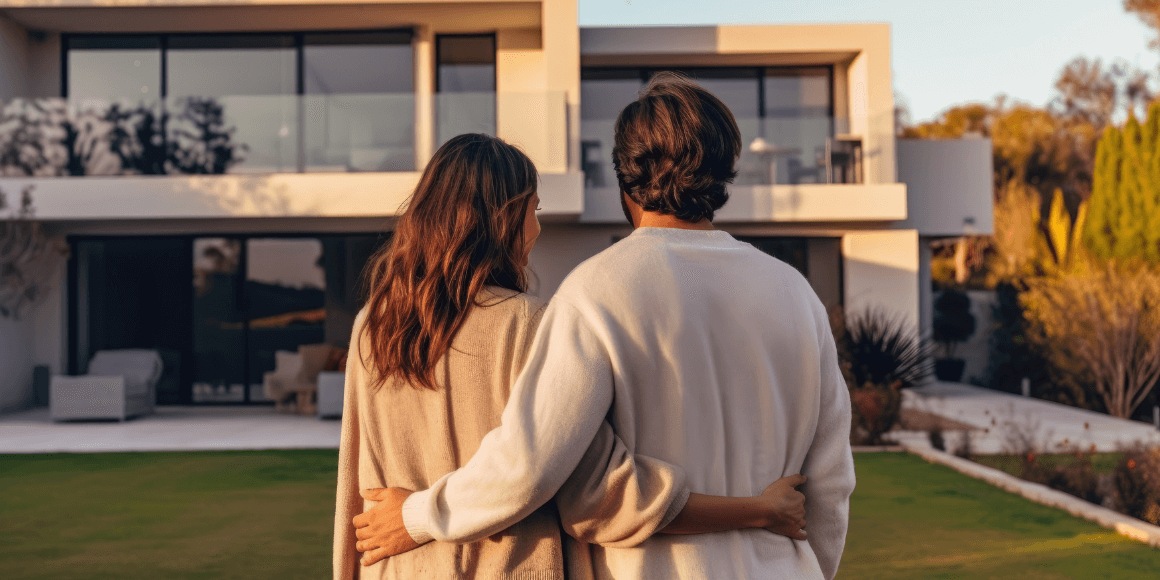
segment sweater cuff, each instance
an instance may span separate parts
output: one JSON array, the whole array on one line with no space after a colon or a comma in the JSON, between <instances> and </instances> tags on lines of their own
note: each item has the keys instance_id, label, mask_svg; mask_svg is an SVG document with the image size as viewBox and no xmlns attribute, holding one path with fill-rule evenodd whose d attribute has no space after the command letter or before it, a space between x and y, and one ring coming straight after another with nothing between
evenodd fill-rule
<instances>
[{"instance_id":1,"label":"sweater cuff","mask_svg":"<svg viewBox=\"0 0 1160 580\"><path fill-rule=\"evenodd\" d=\"M402 515L405 528L408 533L417 544L422 545L434 540L427 527L427 520L428 506L431 489L413 493L405 500L402 506Z\"/></svg>"},{"instance_id":2,"label":"sweater cuff","mask_svg":"<svg viewBox=\"0 0 1160 580\"><path fill-rule=\"evenodd\" d=\"M686 485L678 493L669 507L659 525L656 529L659 532L669 525L679 514L685 506L691 494L691 490Z\"/></svg>"}]
</instances>

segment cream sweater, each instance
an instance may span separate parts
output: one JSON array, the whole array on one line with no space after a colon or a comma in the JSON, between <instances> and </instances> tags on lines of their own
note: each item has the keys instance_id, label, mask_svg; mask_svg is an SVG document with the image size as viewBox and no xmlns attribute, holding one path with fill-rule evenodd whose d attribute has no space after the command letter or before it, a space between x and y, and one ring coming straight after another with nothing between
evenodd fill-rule
<instances>
[{"instance_id":1,"label":"cream sweater","mask_svg":"<svg viewBox=\"0 0 1160 580\"><path fill-rule=\"evenodd\" d=\"M361 333L365 312L356 319L348 362L340 452L334 542L334 579L393 578L403 579L492 578L561 579L564 575L566 551L577 552L583 545L568 539L567 547L561 530L561 517L572 532L589 540L628 545L637 544L668 523L681 510L688 495L682 471L665 463L630 455L604 422L573 476L565 483L557 502L538 502L521 520L473 537L471 544L432 543L365 568L358 562L352 518L374 504L359 497L359 489L397 486L417 490L428 488L442 476L464 465L478 448L483 436L497 426L512 384L521 369L545 306L540 300L498 288L485 288L479 299L490 306L473 308L453 341L452 350L438 363L437 380L443 387L436 393L393 382L376 391L370 390L370 372L361 364L368 342ZM580 578L589 575L581 566Z\"/></svg>"},{"instance_id":2,"label":"cream sweater","mask_svg":"<svg viewBox=\"0 0 1160 580\"><path fill-rule=\"evenodd\" d=\"M657 535L634 547L592 545L584 551L597 578L813 579L834 578L843 550L855 474L849 442L850 400L838 363L826 312L805 279L795 269L720 231L642 228L576 268L565 280L545 312L524 371L516 381L500 427L487 435L467 465L408 498L403 507L404 522L412 538L456 541L495 532L523 518L552 497L576 466L606 417L629 451L654 457L684 468L691 491L712 495L753 496L775 479L799 472L810 478L806 486L808 543L756 529L687 536Z\"/></svg>"}]
</instances>

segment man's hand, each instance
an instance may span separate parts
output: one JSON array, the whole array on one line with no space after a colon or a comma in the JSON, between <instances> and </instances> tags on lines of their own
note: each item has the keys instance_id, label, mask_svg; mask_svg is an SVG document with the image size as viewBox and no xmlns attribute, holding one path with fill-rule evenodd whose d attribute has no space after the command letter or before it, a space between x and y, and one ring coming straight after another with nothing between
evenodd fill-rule
<instances>
[{"instance_id":1,"label":"man's hand","mask_svg":"<svg viewBox=\"0 0 1160 580\"><path fill-rule=\"evenodd\" d=\"M791 475L778 480L766 488L758 499L762 507L763 527L771 532L789 537L796 540L807 540L807 535L805 529L806 524L805 495L795 489L806 482L806 477L802 475Z\"/></svg>"},{"instance_id":2,"label":"man's hand","mask_svg":"<svg viewBox=\"0 0 1160 580\"><path fill-rule=\"evenodd\" d=\"M356 544L357 550L364 553L361 559L362 566L368 566L389 557L415 549L420 546L411 537L405 528L402 515L402 504L414 491L398 488L380 488L359 491L364 499L377 502L372 508L353 518L356 536L359 540Z\"/></svg>"}]
</instances>

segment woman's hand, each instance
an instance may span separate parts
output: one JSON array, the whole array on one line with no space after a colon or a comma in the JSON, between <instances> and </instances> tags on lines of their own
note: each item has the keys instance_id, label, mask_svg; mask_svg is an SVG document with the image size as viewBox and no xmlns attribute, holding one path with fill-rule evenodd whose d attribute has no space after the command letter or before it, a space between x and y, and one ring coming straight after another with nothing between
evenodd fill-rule
<instances>
[{"instance_id":1,"label":"woman's hand","mask_svg":"<svg viewBox=\"0 0 1160 580\"><path fill-rule=\"evenodd\" d=\"M399 488L381 488L360 491L363 499L379 502L364 513L352 518L357 539L356 550L364 553L361 559L362 566L368 566L389 557L417 548L419 544L415 543L404 526L402 514L402 504L414 492Z\"/></svg>"},{"instance_id":2,"label":"woman's hand","mask_svg":"<svg viewBox=\"0 0 1160 580\"><path fill-rule=\"evenodd\" d=\"M806 482L806 477L802 475L791 475L778 480L766 488L758 498L761 521L763 528L777 534L789 537L796 540L807 540L806 525L805 495L795 489Z\"/></svg>"}]
</instances>

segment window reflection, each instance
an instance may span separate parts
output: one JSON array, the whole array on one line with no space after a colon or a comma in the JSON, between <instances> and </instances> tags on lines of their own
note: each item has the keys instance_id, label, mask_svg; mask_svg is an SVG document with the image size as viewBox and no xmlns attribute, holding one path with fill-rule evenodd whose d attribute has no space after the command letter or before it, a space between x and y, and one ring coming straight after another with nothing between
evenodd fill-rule
<instances>
[{"instance_id":1,"label":"window reflection","mask_svg":"<svg viewBox=\"0 0 1160 580\"><path fill-rule=\"evenodd\" d=\"M436 146L441 145L454 136L466 133L485 133L494 135L496 131L495 35L445 35L437 37L437 99Z\"/></svg>"},{"instance_id":2,"label":"window reflection","mask_svg":"<svg viewBox=\"0 0 1160 580\"><path fill-rule=\"evenodd\" d=\"M307 169L313 171L407 171L415 168L414 140L413 55L408 32L310 34L305 36L303 51L305 102L304 127Z\"/></svg>"},{"instance_id":3,"label":"window reflection","mask_svg":"<svg viewBox=\"0 0 1160 580\"><path fill-rule=\"evenodd\" d=\"M114 101L127 101L131 103L155 101L161 97L161 45L159 37L123 37L104 36L100 37L73 37L68 39L67 76L68 96L78 99L98 99Z\"/></svg>"},{"instance_id":4,"label":"window reflection","mask_svg":"<svg viewBox=\"0 0 1160 580\"><path fill-rule=\"evenodd\" d=\"M190 98L211 98L222 107L222 131L232 130L232 139L247 146L241 157L245 160L233 168L231 172L271 172L297 169L297 144L296 51L293 37L277 35L247 36L175 36L170 39L167 54L167 103L172 110L184 110ZM183 125L197 125L196 121L177 122L174 131L181 131ZM194 127L183 127L188 131Z\"/></svg>"},{"instance_id":5,"label":"window reflection","mask_svg":"<svg viewBox=\"0 0 1160 580\"><path fill-rule=\"evenodd\" d=\"M831 85L831 69L827 67L800 67L766 68L742 67L694 68L673 69L690 77L720 99L733 113L741 133L742 151L737 165L738 175L734 183L741 185L827 183L827 165L843 155L834 137ZM581 93L582 118L581 151L586 187L615 187L610 160L614 120L624 106L636 98L645 81L661 69L625 67L621 68L586 68L582 70ZM839 182L853 181L858 173L856 168Z\"/></svg>"}]
</instances>

